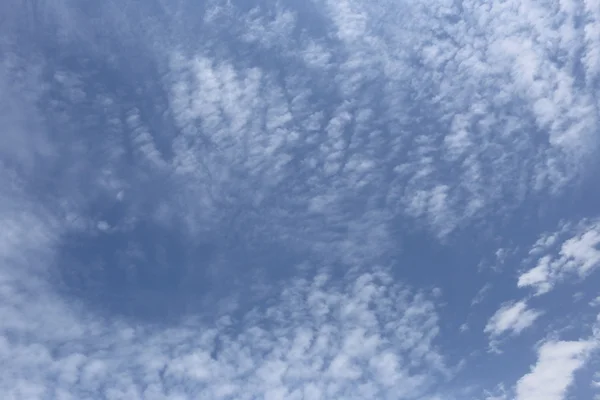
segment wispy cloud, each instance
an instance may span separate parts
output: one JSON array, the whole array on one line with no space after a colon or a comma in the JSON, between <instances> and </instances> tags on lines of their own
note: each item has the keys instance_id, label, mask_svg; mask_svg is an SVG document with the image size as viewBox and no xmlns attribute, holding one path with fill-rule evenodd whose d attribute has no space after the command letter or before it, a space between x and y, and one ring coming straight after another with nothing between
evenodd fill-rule
<instances>
[{"instance_id":1,"label":"wispy cloud","mask_svg":"<svg viewBox=\"0 0 600 400\"><path fill-rule=\"evenodd\" d=\"M476 294L473 299L472 298L471 305L472 307L477 305L483 302L485 298L486 295L492 287L491 283L486 283Z\"/></svg>"},{"instance_id":2,"label":"wispy cloud","mask_svg":"<svg viewBox=\"0 0 600 400\"><path fill-rule=\"evenodd\" d=\"M500 384L492 391L488 391L486 390L484 394L484 400L507 400L509 397L508 391L505 386L504 384Z\"/></svg>"},{"instance_id":3,"label":"wispy cloud","mask_svg":"<svg viewBox=\"0 0 600 400\"><path fill-rule=\"evenodd\" d=\"M599 123L595 114L593 78L597 72L593 62L586 61L586 80L580 80L572 67L589 58L598 44L588 33L597 22L592 18L585 19L581 26L574 27L567 21L581 14L593 16L595 12L586 2L575 2L573 7L551 8L526 3L527 13L518 12L521 2L517 0L487 8L467 1L460 9L419 2L396 12L398 5L351 1L337 2L315 1L314 17L325 17L335 35L326 39L313 35L303 19L281 8L274 9L267 20L255 8L245 20L233 6L218 9L227 21L246 21L235 29L249 29L243 40L261 46L281 63L294 65L294 76L271 87L284 93L287 101L277 103L288 109L288 124L278 130L284 137L291 129L301 143L316 145L326 154L326 162L318 162L314 172L336 178L339 184L368 180L381 183L373 194L374 201L384 200L391 211L423 219L441 236L451 233L458 224L494 212L494 208L510 208L519 204L534 191L550 193L560 189L586 166L586 155L599 144L594 133ZM346 159L349 154L362 169L358 177ZM305 100L322 98L328 96L327 103L310 103ZM317 89L310 81L327 83ZM216 72L228 64L213 64ZM300 38L291 34L299 30L305 33ZM262 80L274 82L262 71ZM318 134L319 129L329 131L328 135ZM298 68L298 57L305 67ZM382 168L382 161L393 169ZM208 121L217 122L214 114ZM239 77L247 72L237 71Z\"/></svg>"}]
</instances>

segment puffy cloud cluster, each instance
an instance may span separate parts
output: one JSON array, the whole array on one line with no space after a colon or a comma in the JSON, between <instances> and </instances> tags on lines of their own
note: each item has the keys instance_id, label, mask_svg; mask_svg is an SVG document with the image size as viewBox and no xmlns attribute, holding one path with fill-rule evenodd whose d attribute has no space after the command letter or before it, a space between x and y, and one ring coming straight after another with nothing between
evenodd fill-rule
<instances>
[{"instance_id":1,"label":"puffy cloud cluster","mask_svg":"<svg viewBox=\"0 0 600 400\"><path fill-rule=\"evenodd\" d=\"M211 398L235 399L372 398L426 398L449 372L434 342L439 333L438 318L434 303L426 295L396 283L382 268L368 273L355 269L337 278L324 273L292 279L284 285L271 288L266 301L219 313L209 309L199 313L208 317L187 318L170 326L141 324L117 316L102 318L84 305L67 303L42 277L47 273L45 261L53 252L51 238L56 235L56 227L27 209L21 209L26 218L14 219L2 242L12 245L3 247L0 290L2 325L0 332L0 358L4 373L0 381L0 392L5 398L28 399L51 397L65 399L88 397L115 399L130 398L158 399ZM28 255L24 258L21 251L28 248Z\"/></svg>"},{"instance_id":2,"label":"puffy cloud cluster","mask_svg":"<svg viewBox=\"0 0 600 400\"><path fill-rule=\"evenodd\" d=\"M0 392L8 398L199 398L434 398L435 386L448 372L434 343L439 329L433 299L398 282L383 268L398 245L394 230L416 221L440 240L478 221L490 229L494 218L525 204L548 202L584 173L598 147L598 81L600 77L600 8L597 1L577 0L538 3L527 0L496 2L320 0L250 6L235 1L105 2L80 7L63 0L0 4L0 121L3 142L0 151L0 339L3 370ZM541 238L530 253L531 268L519 277L518 285L545 293L572 274L587 277L600 263L598 221L585 221ZM548 341L540 347L536 366L515 386L519 399L561 399L592 348L591 339L576 341ZM524 300L502 305L483 330L494 340L516 335L532 325L542 314ZM161 309L160 318L186 307L172 327L128 317L142 309ZM222 287L231 282L248 290L234 298ZM158 282L172 285L159 296L149 289ZM549 363L561 363L560 370L551 371Z\"/></svg>"}]
</instances>

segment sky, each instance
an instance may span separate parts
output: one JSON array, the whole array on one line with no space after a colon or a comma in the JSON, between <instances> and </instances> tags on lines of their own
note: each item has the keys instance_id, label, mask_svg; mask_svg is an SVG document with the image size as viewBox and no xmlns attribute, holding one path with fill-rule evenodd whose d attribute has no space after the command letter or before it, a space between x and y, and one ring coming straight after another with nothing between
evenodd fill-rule
<instances>
[{"instance_id":1,"label":"sky","mask_svg":"<svg viewBox=\"0 0 600 400\"><path fill-rule=\"evenodd\" d=\"M582 400L600 400L600 38L600 0L410 0L205 0L4 0L0 8L0 399L41 399L207 399Z\"/></svg>"}]
</instances>

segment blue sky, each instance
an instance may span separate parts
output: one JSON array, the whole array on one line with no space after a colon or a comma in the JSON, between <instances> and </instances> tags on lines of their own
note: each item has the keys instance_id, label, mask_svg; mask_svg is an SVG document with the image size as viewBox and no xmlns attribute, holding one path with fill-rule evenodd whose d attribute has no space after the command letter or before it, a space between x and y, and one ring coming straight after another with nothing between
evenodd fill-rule
<instances>
[{"instance_id":1,"label":"blue sky","mask_svg":"<svg viewBox=\"0 0 600 400\"><path fill-rule=\"evenodd\" d=\"M259 1L10 1L0 4L0 365L1 399L315 399L530 400L600 399L600 162L600 3L596 0L534 1L367 1L363 0Z\"/></svg>"}]
</instances>

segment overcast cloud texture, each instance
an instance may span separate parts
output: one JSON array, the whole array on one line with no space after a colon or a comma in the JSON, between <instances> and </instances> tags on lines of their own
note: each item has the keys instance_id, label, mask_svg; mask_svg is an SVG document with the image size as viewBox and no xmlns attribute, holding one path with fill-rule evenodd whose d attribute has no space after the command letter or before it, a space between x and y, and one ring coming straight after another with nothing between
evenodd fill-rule
<instances>
[{"instance_id":1,"label":"overcast cloud texture","mask_svg":"<svg viewBox=\"0 0 600 400\"><path fill-rule=\"evenodd\" d=\"M0 399L290 399L541 400L600 399L600 0L389 1L381 0L238 1L144 0L6 0L0 3Z\"/></svg>"}]
</instances>

